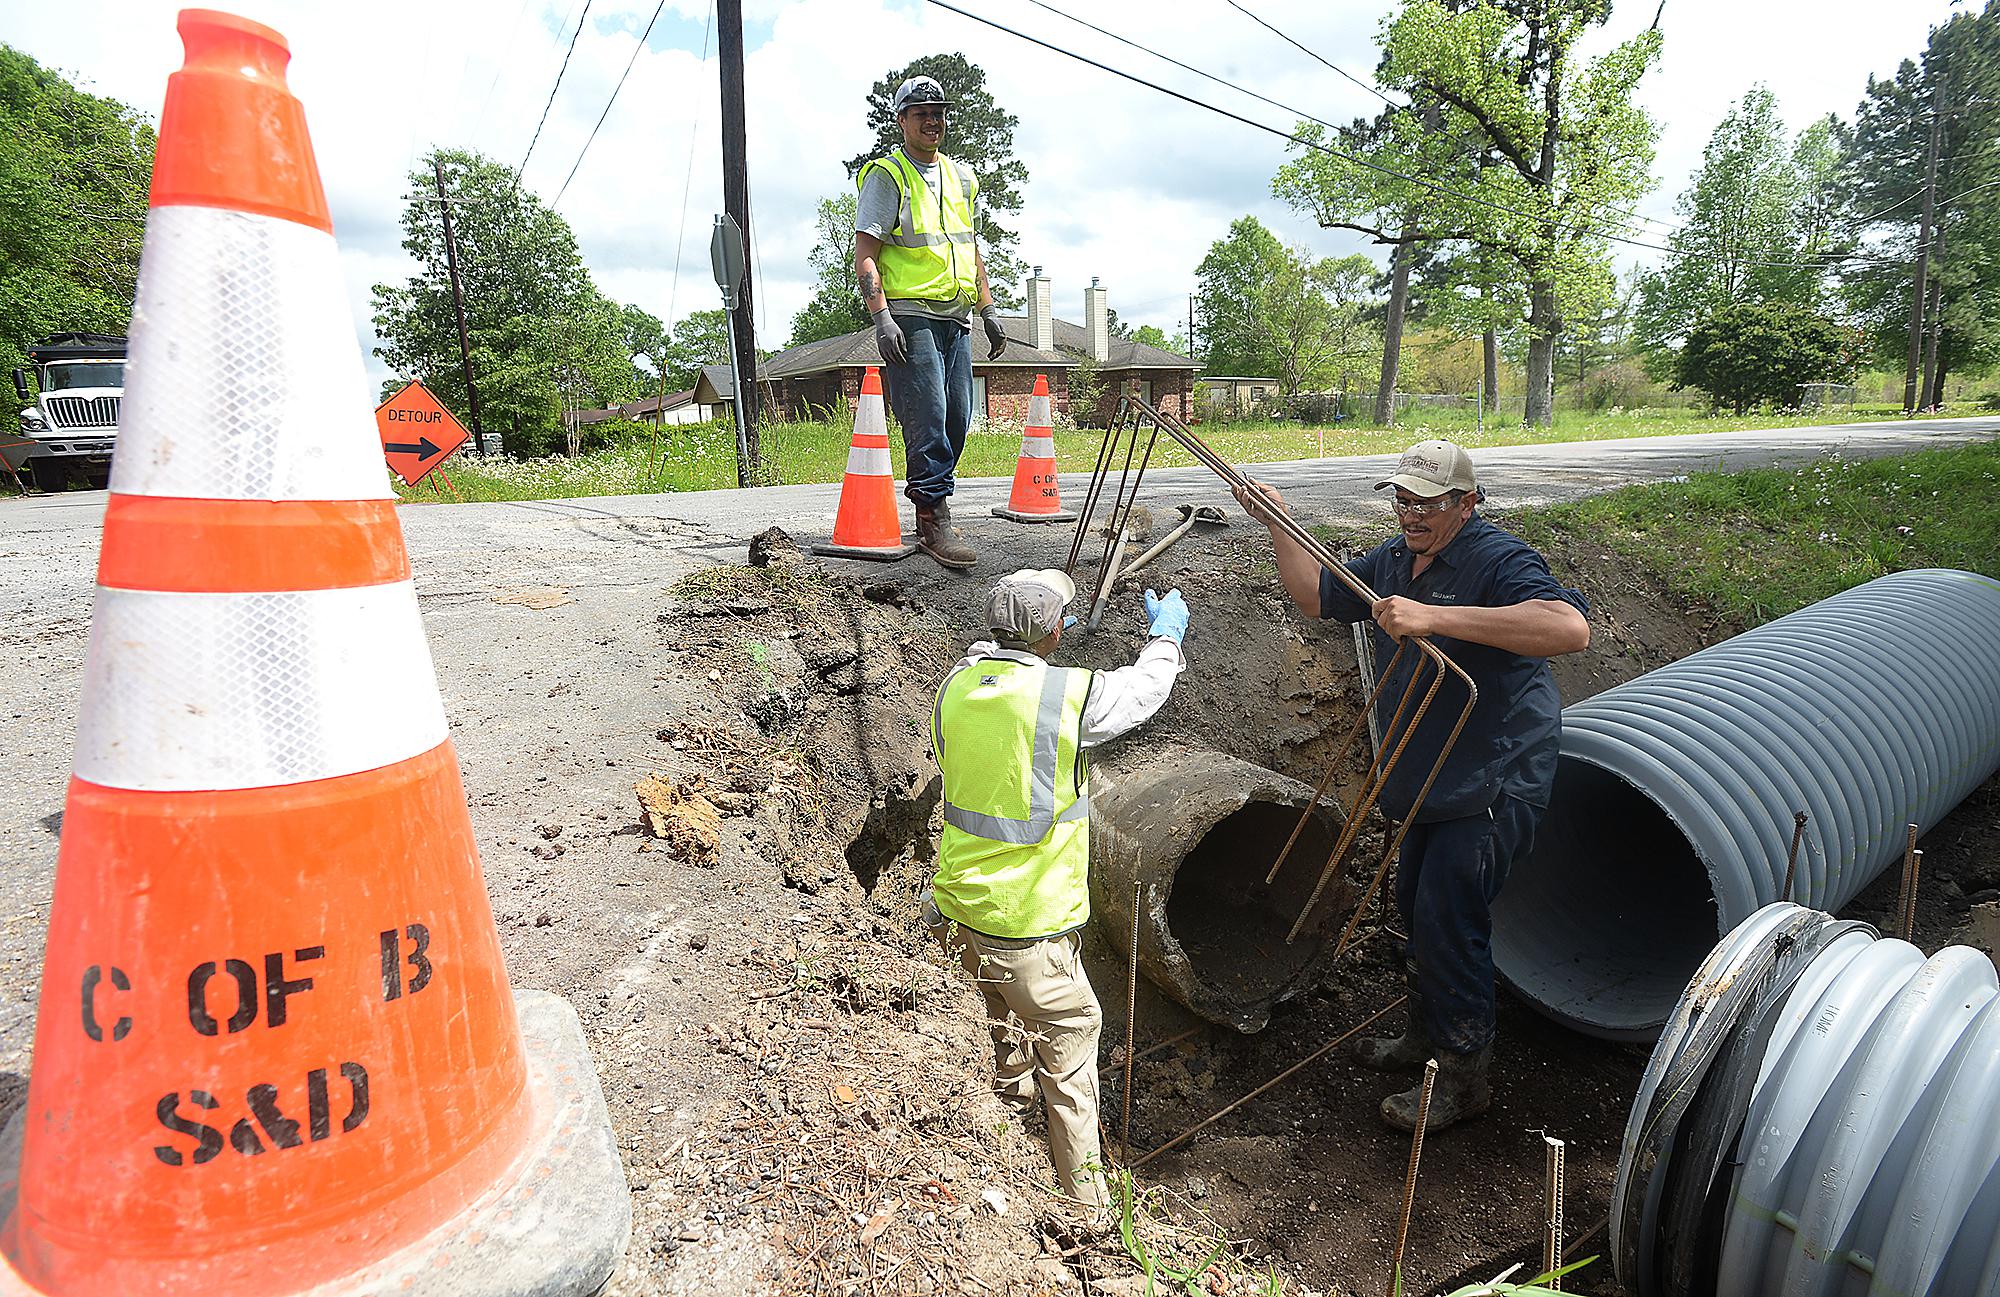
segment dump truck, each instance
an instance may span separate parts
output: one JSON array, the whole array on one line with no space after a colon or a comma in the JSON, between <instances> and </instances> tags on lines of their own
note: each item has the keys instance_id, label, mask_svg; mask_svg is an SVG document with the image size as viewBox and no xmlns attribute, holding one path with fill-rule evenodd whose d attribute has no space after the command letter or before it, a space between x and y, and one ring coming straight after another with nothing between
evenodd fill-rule
<instances>
[{"instance_id":1,"label":"dump truck","mask_svg":"<svg viewBox=\"0 0 2000 1297\"><path fill-rule=\"evenodd\" d=\"M9 467L29 473L40 490L59 491L78 478L100 487L108 481L123 387L127 340L121 336L90 333L64 333L44 338L28 350L29 367L12 371L18 396L27 405L19 412L20 436L5 447Z\"/></svg>"}]
</instances>

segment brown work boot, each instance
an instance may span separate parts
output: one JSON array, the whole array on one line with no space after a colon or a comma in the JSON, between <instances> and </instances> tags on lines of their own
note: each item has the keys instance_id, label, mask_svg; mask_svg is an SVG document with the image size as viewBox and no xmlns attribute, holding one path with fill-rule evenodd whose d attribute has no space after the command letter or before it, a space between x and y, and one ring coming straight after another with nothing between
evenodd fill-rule
<instances>
[{"instance_id":1,"label":"brown work boot","mask_svg":"<svg viewBox=\"0 0 2000 1297\"><path fill-rule=\"evenodd\" d=\"M918 503L916 509L918 546L945 567L956 570L970 569L976 562L976 552L951 525L948 500L940 500L930 505Z\"/></svg>"},{"instance_id":2,"label":"brown work boot","mask_svg":"<svg viewBox=\"0 0 2000 1297\"><path fill-rule=\"evenodd\" d=\"M1441 1050L1437 1052L1439 1071L1425 1122L1426 1132L1436 1131L1485 1112L1491 1103L1491 1093L1486 1074L1491 1054L1491 1045L1473 1054L1456 1054ZM1381 1102L1379 1111L1384 1122L1395 1129L1406 1132L1415 1131L1422 1090L1421 1084L1408 1091L1388 1096Z\"/></svg>"}]
</instances>

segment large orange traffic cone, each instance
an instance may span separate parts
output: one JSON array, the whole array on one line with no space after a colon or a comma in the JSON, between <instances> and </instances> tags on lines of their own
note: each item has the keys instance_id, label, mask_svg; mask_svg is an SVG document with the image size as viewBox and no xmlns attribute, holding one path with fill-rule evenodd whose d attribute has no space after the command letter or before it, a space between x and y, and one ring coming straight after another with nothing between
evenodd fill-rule
<instances>
[{"instance_id":1,"label":"large orange traffic cone","mask_svg":"<svg viewBox=\"0 0 2000 1297\"><path fill-rule=\"evenodd\" d=\"M1023 523L1072 522L1078 515L1061 507L1054 445L1050 396L1046 376L1037 375L1032 392L1009 503L992 509L993 515Z\"/></svg>"},{"instance_id":2,"label":"large orange traffic cone","mask_svg":"<svg viewBox=\"0 0 2000 1297\"><path fill-rule=\"evenodd\" d=\"M187 62L167 85L132 331L130 371L108 504L26 1105L0 1142L0 1293L255 1296L302 1291L590 1293L610 1276L629 1230L629 1197L575 1012L553 995L511 996L370 407L302 107L284 85L289 49L276 31L230 15L190 9L178 20Z\"/></svg>"},{"instance_id":3,"label":"large orange traffic cone","mask_svg":"<svg viewBox=\"0 0 2000 1297\"><path fill-rule=\"evenodd\" d=\"M831 541L811 546L814 554L886 561L903 559L917 548L913 541L906 542L902 533L887 432L885 407L878 368L867 367L856 409L850 449Z\"/></svg>"}]
</instances>

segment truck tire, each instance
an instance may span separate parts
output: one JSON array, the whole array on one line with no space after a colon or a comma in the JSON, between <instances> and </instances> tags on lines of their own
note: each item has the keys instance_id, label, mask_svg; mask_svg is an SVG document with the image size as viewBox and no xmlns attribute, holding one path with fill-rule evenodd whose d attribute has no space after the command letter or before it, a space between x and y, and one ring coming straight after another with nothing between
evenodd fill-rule
<instances>
[{"instance_id":1,"label":"truck tire","mask_svg":"<svg viewBox=\"0 0 2000 1297\"><path fill-rule=\"evenodd\" d=\"M27 468L35 486L44 493L57 493L68 489L70 474L66 461L58 458L38 457L28 461Z\"/></svg>"}]
</instances>

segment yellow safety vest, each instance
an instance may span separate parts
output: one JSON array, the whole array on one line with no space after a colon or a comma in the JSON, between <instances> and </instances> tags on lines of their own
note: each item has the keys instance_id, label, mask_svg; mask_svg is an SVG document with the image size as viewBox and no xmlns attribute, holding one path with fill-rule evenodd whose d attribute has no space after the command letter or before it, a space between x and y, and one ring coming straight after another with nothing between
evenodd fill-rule
<instances>
[{"instance_id":1,"label":"yellow safety vest","mask_svg":"<svg viewBox=\"0 0 2000 1297\"><path fill-rule=\"evenodd\" d=\"M973 220L978 184L976 177L944 155L938 154L939 184L934 190L899 146L887 156L867 162L857 176L857 187L864 187L870 173L879 167L896 183L901 197L896 227L882 237L883 248L878 259L884 296L890 299L920 299L933 302L977 301L978 286Z\"/></svg>"},{"instance_id":2,"label":"yellow safety vest","mask_svg":"<svg viewBox=\"0 0 2000 1297\"><path fill-rule=\"evenodd\" d=\"M1081 721L1091 679L1091 671L983 657L954 670L940 686L934 710L933 743L944 779L944 826L933 888L935 905L944 916L978 932L1002 938L1039 938L1078 929L1088 918L1089 805L1086 764L1081 746Z\"/></svg>"}]
</instances>

